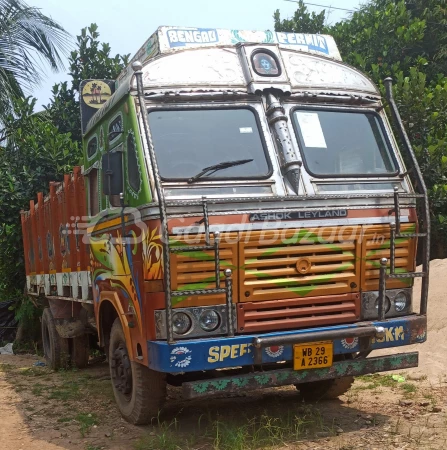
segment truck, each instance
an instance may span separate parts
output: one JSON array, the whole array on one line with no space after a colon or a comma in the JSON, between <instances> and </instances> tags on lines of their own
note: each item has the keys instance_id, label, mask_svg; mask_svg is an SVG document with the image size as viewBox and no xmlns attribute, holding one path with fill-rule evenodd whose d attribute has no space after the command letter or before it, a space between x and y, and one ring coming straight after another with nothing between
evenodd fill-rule
<instances>
[{"instance_id":1,"label":"truck","mask_svg":"<svg viewBox=\"0 0 447 450\"><path fill-rule=\"evenodd\" d=\"M418 366L418 352L390 350L426 341L430 235L430 214L425 184L393 96L392 79L383 80L385 96L367 76L342 61L334 39L328 35L162 26L144 44L116 80L84 80L80 88L84 162L59 182L50 183L48 195L39 192L27 211L21 211L28 297L44 307L41 321L43 346L47 364L55 370L68 362L82 368L89 362L89 341L105 349L115 398L123 418L136 425L150 422L165 402L167 385L181 386L186 399L294 384L305 400L339 397L349 389L355 376ZM413 292L414 278L421 277L421 292Z\"/></svg>"}]
</instances>

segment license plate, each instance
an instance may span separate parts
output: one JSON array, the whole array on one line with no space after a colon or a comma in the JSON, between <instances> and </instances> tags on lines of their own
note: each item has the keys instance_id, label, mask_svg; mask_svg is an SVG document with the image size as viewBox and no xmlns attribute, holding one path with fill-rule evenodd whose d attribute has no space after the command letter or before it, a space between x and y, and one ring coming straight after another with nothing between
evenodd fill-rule
<instances>
[{"instance_id":1,"label":"license plate","mask_svg":"<svg viewBox=\"0 0 447 450\"><path fill-rule=\"evenodd\" d=\"M331 367L333 362L333 342L329 341L322 342L303 344L294 344L294 370L314 369L319 368Z\"/></svg>"}]
</instances>

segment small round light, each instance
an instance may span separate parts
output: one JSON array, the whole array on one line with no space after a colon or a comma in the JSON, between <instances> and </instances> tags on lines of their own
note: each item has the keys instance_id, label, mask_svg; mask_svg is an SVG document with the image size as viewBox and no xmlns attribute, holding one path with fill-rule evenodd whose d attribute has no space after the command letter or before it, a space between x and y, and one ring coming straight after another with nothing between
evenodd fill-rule
<instances>
[{"instance_id":1,"label":"small round light","mask_svg":"<svg viewBox=\"0 0 447 450\"><path fill-rule=\"evenodd\" d=\"M408 305L408 299L406 293L402 291L395 296L394 300L394 304L396 312L402 312Z\"/></svg>"},{"instance_id":2,"label":"small round light","mask_svg":"<svg viewBox=\"0 0 447 450\"><path fill-rule=\"evenodd\" d=\"M199 319L199 323L201 327L204 331L213 331L217 329L220 323L220 317L218 313L214 310L204 310L201 314Z\"/></svg>"},{"instance_id":3,"label":"small round light","mask_svg":"<svg viewBox=\"0 0 447 450\"><path fill-rule=\"evenodd\" d=\"M187 333L191 328L192 324L190 317L186 314L182 312L178 312L173 315L173 330L176 334L183 335Z\"/></svg>"},{"instance_id":4,"label":"small round light","mask_svg":"<svg viewBox=\"0 0 447 450\"><path fill-rule=\"evenodd\" d=\"M391 307L391 302L387 295L385 298L385 314L388 313ZM375 308L378 312L379 304L379 298L377 298L375 302Z\"/></svg>"}]
</instances>

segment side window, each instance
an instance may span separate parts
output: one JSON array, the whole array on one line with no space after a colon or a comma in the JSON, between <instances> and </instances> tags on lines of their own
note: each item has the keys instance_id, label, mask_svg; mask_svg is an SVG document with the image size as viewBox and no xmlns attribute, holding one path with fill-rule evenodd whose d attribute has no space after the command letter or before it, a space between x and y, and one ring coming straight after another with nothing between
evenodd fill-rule
<instances>
[{"instance_id":1,"label":"side window","mask_svg":"<svg viewBox=\"0 0 447 450\"><path fill-rule=\"evenodd\" d=\"M96 154L98 147L98 141L96 136L95 136L88 142L87 149L87 155L88 159L90 159Z\"/></svg>"},{"instance_id":2,"label":"side window","mask_svg":"<svg viewBox=\"0 0 447 450\"><path fill-rule=\"evenodd\" d=\"M110 123L108 131L108 138L109 144L114 142L115 141L120 137L123 131L122 117L120 113L114 120Z\"/></svg>"},{"instance_id":3,"label":"side window","mask_svg":"<svg viewBox=\"0 0 447 450\"><path fill-rule=\"evenodd\" d=\"M98 180L98 169L92 169L88 174L89 194L89 198L90 216L94 216L99 213L99 203Z\"/></svg>"},{"instance_id":4,"label":"side window","mask_svg":"<svg viewBox=\"0 0 447 450\"><path fill-rule=\"evenodd\" d=\"M127 158L128 180L129 184L132 189L135 193L139 193L141 185L141 181L137 157L138 159L135 138L133 133L129 133L127 140Z\"/></svg>"},{"instance_id":5,"label":"side window","mask_svg":"<svg viewBox=\"0 0 447 450\"><path fill-rule=\"evenodd\" d=\"M111 206L118 207L121 205L120 197L120 193L123 192L123 144L119 144L102 156L101 164L102 168L102 188L103 194L107 196Z\"/></svg>"}]
</instances>

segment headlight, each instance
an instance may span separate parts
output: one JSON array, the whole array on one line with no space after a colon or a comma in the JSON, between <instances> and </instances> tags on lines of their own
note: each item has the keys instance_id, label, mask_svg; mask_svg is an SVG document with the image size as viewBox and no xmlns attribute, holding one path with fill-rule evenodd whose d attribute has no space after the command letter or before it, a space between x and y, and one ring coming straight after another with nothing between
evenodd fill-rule
<instances>
[{"instance_id":1,"label":"headlight","mask_svg":"<svg viewBox=\"0 0 447 450\"><path fill-rule=\"evenodd\" d=\"M173 330L176 334L180 334L181 335L185 334L191 329L192 323L191 319L190 318L187 314L182 312L178 312L173 315Z\"/></svg>"},{"instance_id":2,"label":"headlight","mask_svg":"<svg viewBox=\"0 0 447 450\"><path fill-rule=\"evenodd\" d=\"M385 310L385 314L388 313L391 307L391 302L387 295L385 298L384 308ZM377 298L375 302L375 308L378 312L379 304L379 298Z\"/></svg>"},{"instance_id":3,"label":"headlight","mask_svg":"<svg viewBox=\"0 0 447 450\"><path fill-rule=\"evenodd\" d=\"M387 289L384 304L385 313L387 318L402 316L412 313L412 288L401 288L399 289ZM362 303L361 318L365 320L378 320L378 302L379 292L377 291L362 292Z\"/></svg>"},{"instance_id":4,"label":"headlight","mask_svg":"<svg viewBox=\"0 0 447 450\"><path fill-rule=\"evenodd\" d=\"M173 334L176 339L189 339L222 335L228 334L228 314L226 305L222 304L218 305L198 306L182 308L176 308L173 312ZM167 329L166 310L163 309L154 311L156 334L156 339L167 339ZM235 304L232 307L232 316L234 329L237 329L237 318Z\"/></svg>"},{"instance_id":5,"label":"headlight","mask_svg":"<svg viewBox=\"0 0 447 450\"><path fill-rule=\"evenodd\" d=\"M395 311L399 312L403 311L408 305L408 299L406 293L402 291L395 296L394 301Z\"/></svg>"},{"instance_id":6,"label":"headlight","mask_svg":"<svg viewBox=\"0 0 447 450\"><path fill-rule=\"evenodd\" d=\"M220 317L218 313L214 310L204 310L201 314L199 320L200 327L205 331L212 331L216 329L219 325L220 323Z\"/></svg>"}]
</instances>

